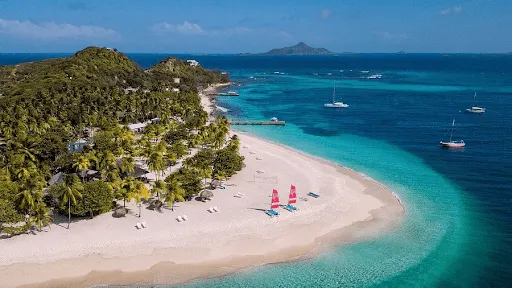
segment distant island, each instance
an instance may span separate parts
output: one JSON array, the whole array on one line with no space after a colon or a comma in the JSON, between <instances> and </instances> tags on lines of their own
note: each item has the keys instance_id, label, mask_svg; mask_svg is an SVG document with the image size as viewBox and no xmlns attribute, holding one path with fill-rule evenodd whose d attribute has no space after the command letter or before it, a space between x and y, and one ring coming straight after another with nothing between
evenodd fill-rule
<instances>
[{"instance_id":1,"label":"distant island","mask_svg":"<svg viewBox=\"0 0 512 288\"><path fill-rule=\"evenodd\" d=\"M324 48L315 48L311 47L303 42L301 42L293 46L281 48L276 48L271 50L267 52L254 54L246 53L241 53L237 54L238 56L257 55L323 55L334 54L334 53Z\"/></svg>"}]
</instances>

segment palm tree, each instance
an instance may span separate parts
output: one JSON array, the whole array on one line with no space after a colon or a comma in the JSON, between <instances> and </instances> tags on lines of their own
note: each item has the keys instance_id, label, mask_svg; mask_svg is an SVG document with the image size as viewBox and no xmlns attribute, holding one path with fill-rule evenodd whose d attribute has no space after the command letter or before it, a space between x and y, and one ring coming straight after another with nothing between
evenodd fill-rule
<instances>
[{"instance_id":1,"label":"palm tree","mask_svg":"<svg viewBox=\"0 0 512 288\"><path fill-rule=\"evenodd\" d=\"M128 177L122 181L120 189L118 189L118 192L116 198L120 200L123 200L123 208L127 207L126 206L126 201L130 201L134 196L135 184L135 179L132 177Z\"/></svg>"},{"instance_id":2,"label":"palm tree","mask_svg":"<svg viewBox=\"0 0 512 288\"><path fill-rule=\"evenodd\" d=\"M162 153L157 152L153 152L150 156L148 162L148 167L154 174L155 172L157 182L158 182L160 173L165 169L165 164Z\"/></svg>"},{"instance_id":3,"label":"palm tree","mask_svg":"<svg viewBox=\"0 0 512 288\"><path fill-rule=\"evenodd\" d=\"M152 194L156 194L158 200L161 194L165 194L167 188L165 184L166 183L160 180L156 180L154 184L152 190L151 189Z\"/></svg>"},{"instance_id":4,"label":"palm tree","mask_svg":"<svg viewBox=\"0 0 512 288\"><path fill-rule=\"evenodd\" d=\"M135 159L131 156L126 156L121 159L120 168L122 172L126 174L130 174L134 172L135 170Z\"/></svg>"},{"instance_id":5,"label":"palm tree","mask_svg":"<svg viewBox=\"0 0 512 288\"><path fill-rule=\"evenodd\" d=\"M204 185L206 188L206 179L211 177L212 173L213 172L211 167L207 166L208 167L202 167L196 170L200 171L199 172L202 178L204 178Z\"/></svg>"},{"instance_id":6,"label":"palm tree","mask_svg":"<svg viewBox=\"0 0 512 288\"><path fill-rule=\"evenodd\" d=\"M171 167L171 173L172 171L172 167L175 163L177 160L177 154L172 151L167 151L169 152L165 154L165 159L168 166Z\"/></svg>"},{"instance_id":7,"label":"palm tree","mask_svg":"<svg viewBox=\"0 0 512 288\"><path fill-rule=\"evenodd\" d=\"M42 200L43 199L39 199L36 204L34 210L34 215L30 217L30 222L35 222L38 228L39 233L40 232L42 231L42 227L47 226L51 221L52 223L53 219L50 215L50 210ZM50 229L52 228L49 225Z\"/></svg>"},{"instance_id":8,"label":"palm tree","mask_svg":"<svg viewBox=\"0 0 512 288\"><path fill-rule=\"evenodd\" d=\"M74 162L72 166L78 172L79 172L85 169L88 169L91 165L89 158L85 155L83 154L79 154L77 157L75 153L74 157ZM84 177L82 174L82 181L84 181Z\"/></svg>"},{"instance_id":9,"label":"palm tree","mask_svg":"<svg viewBox=\"0 0 512 288\"><path fill-rule=\"evenodd\" d=\"M221 187L222 185L222 181L227 179L227 175L226 172L222 171L216 171L215 176L215 178L219 180L220 182Z\"/></svg>"},{"instance_id":10,"label":"palm tree","mask_svg":"<svg viewBox=\"0 0 512 288\"><path fill-rule=\"evenodd\" d=\"M35 205L35 201L33 193L29 190L27 189L23 189L22 191L17 194L17 198L18 208L26 213L30 212L34 207Z\"/></svg>"},{"instance_id":11,"label":"palm tree","mask_svg":"<svg viewBox=\"0 0 512 288\"><path fill-rule=\"evenodd\" d=\"M176 177L171 177L170 181L167 184L167 192L165 196L165 201L167 205L171 206L171 210L174 211L174 203L175 201L182 202L185 200L183 196L185 192L185 190L181 187L181 183L179 181Z\"/></svg>"},{"instance_id":12,"label":"palm tree","mask_svg":"<svg viewBox=\"0 0 512 288\"><path fill-rule=\"evenodd\" d=\"M141 217L141 203L142 199L148 199L150 196L150 192L148 188L144 185L144 183L138 180L135 180L134 183L133 188L134 186L133 194L135 201L139 208L139 213L138 217Z\"/></svg>"},{"instance_id":13,"label":"palm tree","mask_svg":"<svg viewBox=\"0 0 512 288\"><path fill-rule=\"evenodd\" d=\"M62 206L68 204L68 224L67 229L69 229L71 218L71 203L76 204L76 198L82 198L81 192L83 188L80 181L76 175L66 175L64 181L63 190L62 188L61 192L58 196Z\"/></svg>"}]
</instances>

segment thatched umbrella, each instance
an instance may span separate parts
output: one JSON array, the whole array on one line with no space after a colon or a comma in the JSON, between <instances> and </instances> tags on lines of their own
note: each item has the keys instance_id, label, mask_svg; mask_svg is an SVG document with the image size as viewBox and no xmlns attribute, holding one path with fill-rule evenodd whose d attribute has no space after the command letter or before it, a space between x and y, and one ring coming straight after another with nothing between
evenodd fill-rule
<instances>
[{"instance_id":1,"label":"thatched umbrella","mask_svg":"<svg viewBox=\"0 0 512 288\"><path fill-rule=\"evenodd\" d=\"M206 199L210 200L214 196L212 191L208 190L202 190L204 191L200 192L199 197L203 199L202 200Z\"/></svg>"},{"instance_id":2,"label":"thatched umbrella","mask_svg":"<svg viewBox=\"0 0 512 288\"><path fill-rule=\"evenodd\" d=\"M220 180L214 180L210 183L210 187L215 189L221 186L221 184Z\"/></svg>"}]
</instances>

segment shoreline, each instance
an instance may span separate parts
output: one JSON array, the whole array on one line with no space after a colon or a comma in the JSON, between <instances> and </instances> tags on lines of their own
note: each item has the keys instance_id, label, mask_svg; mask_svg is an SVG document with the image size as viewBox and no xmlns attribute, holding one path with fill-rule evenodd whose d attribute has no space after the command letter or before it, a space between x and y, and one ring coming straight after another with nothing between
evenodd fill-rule
<instances>
[{"instance_id":1,"label":"shoreline","mask_svg":"<svg viewBox=\"0 0 512 288\"><path fill-rule=\"evenodd\" d=\"M215 196L212 202L221 208L219 215L209 215L203 211L212 204L186 202L178 203L177 212L166 211L160 215L144 216L150 226L148 231L135 231L130 222L139 221L130 215L124 219L115 219L105 214L94 219L73 223L67 234L71 235L82 226L87 230L96 222L103 221L116 226L128 224L130 231L121 230L117 231L135 239L125 241L100 235L112 241L99 246L83 247L77 258L69 255L78 252L70 248L63 254L42 251L57 258L14 255L8 258L0 251L0 283L2 287L87 287L98 284L122 285L131 284L180 284L195 280L219 277L263 265L306 260L345 244L372 238L397 228L406 213L398 197L382 184L361 173L329 161L286 146L242 133L237 133L241 140L241 152L246 158L246 167L226 182L237 186L227 186L225 191L214 190ZM269 219L260 209L268 209L271 187L279 186L282 202L286 202L290 181L297 185L299 197L305 195L305 191L320 191L321 198L298 202L299 211L292 214L280 208L281 217ZM211 220L209 224L197 223L197 227L192 227L186 223L167 223L186 209L190 222L201 217ZM265 175L274 173L279 180L277 184L251 181L259 168L265 168ZM212 108L213 102L201 91L201 102L209 114L206 105ZM158 229L168 228L171 234L162 232L140 237L140 232L149 234ZM40 235L21 235L20 241L36 240ZM234 191L244 191L248 196L243 199L233 198ZM12 247L16 248L17 238L12 238ZM58 238L65 246L69 240ZM263 193L248 195L251 190ZM25 279L23 275L32 275L32 279ZM164 222L161 227L157 227L158 221ZM258 161L254 155L262 157ZM10 278L16 282L6 282ZM32 261L15 261L20 259Z\"/></svg>"}]
</instances>

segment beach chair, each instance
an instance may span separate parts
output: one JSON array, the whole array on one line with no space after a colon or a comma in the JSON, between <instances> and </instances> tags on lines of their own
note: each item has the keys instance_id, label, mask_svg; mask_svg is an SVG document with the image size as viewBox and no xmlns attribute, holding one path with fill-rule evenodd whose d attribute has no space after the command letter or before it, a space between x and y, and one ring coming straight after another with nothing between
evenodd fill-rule
<instances>
[{"instance_id":1,"label":"beach chair","mask_svg":"<svg viewBox=\"0 0 512 288\"><path fill-rule=\"evenodd\" d=\"M136 223L135 227L139 230L143 228L142 227L141 223Z\"/></svg>"},{"instance_id":2,"label":"beach chair","mask_svg":"<svg viewBox=\"0 0 512 288\"><path fill-rule=\"evenodd\" d=\"M240 192L238 192L233 196L239 198L243 198L244 194Z\"/></svg>"},{"instance_id":3,"label":"beach chair","mask_svg":"<svg viewBox=\"0 0 512 288\"><path fill-rule=\"evenodd\" d=\"M321 196L317 194L312 192L310 192L306 195L313 197L314 198L318 198Z\"/></svg>"},{"instance_id":4,"label":"beach chair","mask_svg":"<svg viewBox=\"0 0 512 288\"><path fill-rule=\"evenodd\" d=\"M147 228L147 225L145 221L143 221L142 223L141 221L141 225L143 228Z\"/></svg>"},{"instance_id":5,"label":"beach chair","mask_svg":"<svg viewBox=\"0 0 512 288\"><path fill-rule=\"evenodd\" d=\"M299 200L304 201L308 201L308 198L304 197L299 197Z\"/></svg>"},{"instance_id":6,"label":"beach chair","mask_svg":"<svg viewBox=\"0 0 512 288\"><path fill-rule=\"evenodd\" d=\"M182 222L183 220L182 216L179 216L175 219L179 222Z\"/></svg>"},{"instance_id":7,"label":"beach chair","mask_svg":"<svg viewBox=\"0 0 512 288\"><path fill-rule=\"evenodd\" d=\"M214 205L213 209L215 212L219 212L220 210L215 206Z\"/></svg>"},{"instance_id":8,"label":"beach chair","mask_svg":"<svg viewBox=\"0 0 512 288\"><path fill-rule=\"evenodd\" d=\"M257 154L253 151L249 151L250 154Z\"/></svg>"},{"instance_id":9,"label":"beach chair","mask_svg":"<svg viewBox=\"0 0 512 288\"><path fill-rule=\"evenodd\" d=\"M225 190L227 188L224 186L220 186L219 189Z\"/></svg>"},{"instance_id":10,"label":"beach chair","mask_svg":"<svg viewBox=\"0 0 512 288\"><path fill-rule=\"evenodd\" d=\"M298 209L296 207L290 204L287 205L283 207L284 209L290 211L290 212L294 212Z\"/></svg>"},{"instance_id":11,"label":"beach chair","mask_svg":"<svg viewBox=\"0 0 512 288\"><path fill-rule=\"evenodd\" d=\"M264 160L260 157L256 157L256 160Z\"/></svg>"},{"instance_id":12,"label":"beach chair","mask_svg":"<svg viewBox=\"0 0 512 288\"><path fill-rule=\"evenodd\" d=\"M207 211L211 213L214 213L215 212L213 208L214 207L209 207Z\"/></svg>"},{"instance_id":13,"label":"beach chair","mask_svg":"<svg viewBox=\"0 0 512 288\"><path fill-rule=\"evenodd\" d=\"M182 215L183 222L184 221L188 221L188 219L187 215Z\"/></svg>"}]
</instances>

